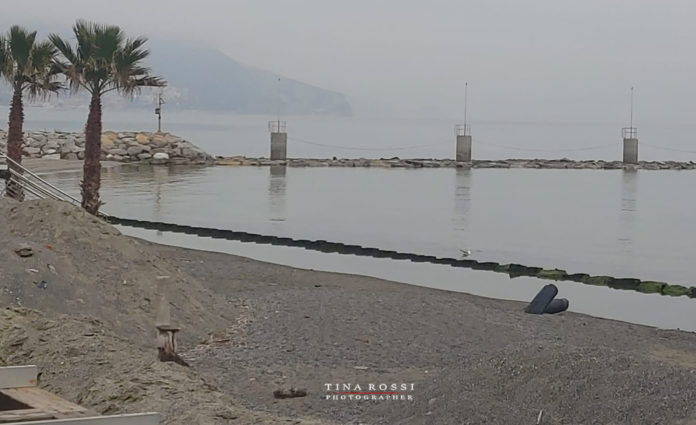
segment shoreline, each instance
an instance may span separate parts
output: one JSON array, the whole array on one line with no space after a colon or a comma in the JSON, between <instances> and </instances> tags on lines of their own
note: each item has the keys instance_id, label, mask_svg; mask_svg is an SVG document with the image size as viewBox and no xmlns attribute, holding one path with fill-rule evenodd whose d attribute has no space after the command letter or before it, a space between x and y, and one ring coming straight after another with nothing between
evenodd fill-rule
<instances>
[{"instance_id":1,"label":"shoreline","mask_svg":"<svg viewBox=\"0 0 696 425\"><path fill-rule=\"evenodd\" d=\"M428 263L505 274L511 278L522 277L532 277L549 281L564 281L631 291L648 294L656 293L665 296L684 296L696 299L696 287L662 281L649 280L633 277L619 277L604 275L593 275L576 271L572 273L562 269L512 263L502 263L495 261L480 261L470 258L450 258L396 251L323 240L298 239L230 230L176 224L114 217L109 217L109 222L118 225L149 230L165 231L202 237L210 237L250 243L295 247L321 252L409 261L416 263Z\"/></svg>"},{"instance_id":2,"label":"shoreline","mask_svg":"<svg viewBox=\"0 0 696 425\"><path fill-rule=\"evenodd\" d=\"M45 159L23 158L22 165L37 175L55 174L67 172L83 172L83 160L52 159ZM101 161L101 166L102 170L120 167L125 164L112 161Z\"/></svg>"},{"instance_id":3,"label":"shoreline","mask_svg":"<svg viewBox=\"0 0 696 425\"><path fill-rule=\"evenodd\" d=\"M232 255L161 245L121 235L116 229L71 206L56 201L0 201L0 214L7 216L8 226L0 228L0 235L6 242L0 249L0 267L5 273L0 299L10 320L0 321L0 360L37 363L45 372L41 383L61 395L101 412L160 411L168 424L248 422L280 425L292 417L299 423L507 424L533 422L542 408L547 423L674 423L696 419L691 406L696 393L696 333L666 330L567 312L554 315L530 315L521 311L525 303L493 299L361 276L292 268ZM174 323L180 327L180 353L192 368L156 361L152 337L158 281L165 282ZM413 401L374 401L326 400L326 384L413 383ZM307 389L307 397L278 400L272 392L293 387ZM20 257L12 250L27 243L35 253L29 258ZM31 279L48 282L43 288L31 283Z\"/></svg>"}]
</instances>

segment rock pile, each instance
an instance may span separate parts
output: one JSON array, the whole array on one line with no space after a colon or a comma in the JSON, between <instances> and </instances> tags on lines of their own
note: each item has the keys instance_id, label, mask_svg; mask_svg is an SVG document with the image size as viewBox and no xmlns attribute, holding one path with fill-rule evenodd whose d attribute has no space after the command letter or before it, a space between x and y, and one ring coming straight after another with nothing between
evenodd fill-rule
<instances>
[{"instance_id":1,"label":"rock pile","mask_svg":"<svg viewBox=\"0 0 696 425\"><path fill-rule=\"evenodd\" d=\"M168 133L126 132L117 132L107 131L102 133L102 160L125 162L146 161L155 164L211 164L214 159L200 148L178 136ZM84 133L78 133L55 131L31 131L24 134L23 152L26 157L35 158L84 160L85 140ZM6 131L0 130L0 151L5 153L7 135Z\"/></svg>"},{"instance_id":2,"label":"rock pile","mask_svg":"<svg viewBox=\"0 0 696 425\"><path fill-rule=\"evenodd\" d=\"M362 158L353 159L347 158L320 159L312 158L294 158L283 161L271 160L264 158L252 158L241 156L215 158L216 165L243 166L261 166L284 165L292 167L372 167L395 168L525 168L548 169L623 169L670 170L696 170L696 162L660 161L640 161L637 165L624 164L620 161L554 159L517 159L495 160L475 160L471 162L458 162L452 159L402 159L397 157L391 158L370 159Z\"/></svg>"}]
</instances>

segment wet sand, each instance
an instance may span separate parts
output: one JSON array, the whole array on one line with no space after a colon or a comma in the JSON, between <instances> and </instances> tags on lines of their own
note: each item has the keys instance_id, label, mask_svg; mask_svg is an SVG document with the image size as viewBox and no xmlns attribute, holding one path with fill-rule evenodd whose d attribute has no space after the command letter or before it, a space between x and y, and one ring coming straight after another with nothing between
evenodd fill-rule
<instances>
[{"instance_id":1,"label":"wet sand","mask_svg":"<svg viewBox=\"0 0 696 425\"><path fill-rule=\"evenodd\" d=\"M26 168L39 175L63 172L69 172L82 171L83 167L83 161L81 160L44 159L30 159L26 158L21 162ZM111 161L101 161L102 169L117 167L122 166L123 164Z\"/></svg>"}]
</instances>

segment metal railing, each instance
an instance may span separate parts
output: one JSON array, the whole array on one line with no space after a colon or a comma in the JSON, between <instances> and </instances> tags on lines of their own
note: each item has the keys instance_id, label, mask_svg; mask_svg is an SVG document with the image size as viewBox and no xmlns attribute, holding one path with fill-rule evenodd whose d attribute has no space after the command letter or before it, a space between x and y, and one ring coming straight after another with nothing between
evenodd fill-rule
<instances>
[{"instance_id":1,"label":"metal railing","mask_svg":"<svg viewBox=\"0 0 696 425\"><path fill-rule=\"evenodd\" d=\"M471 125L469 124L459 124L455 126L455 135L458 136L468 136L470 135Z\"/></svg>"},{"instance_id":2,"label":"metal railing","mask_svg":"<svg viewBox=\"0 0 696 425\"><path fill-rule=\"evenodd\" d=\"M268 128L271 133L282 133L286 132L286 121L275 120L273 121L269 121L268 124Z\"/></svg>"},{"instance_id":3,"label":"metal railing","mask_svg":"<svg viewBox=\"0 0 696 425\"><path fill-rule=\"evenodd\" d=\"M81 208L81 202L77 199L69 194L49 183L28 169L8 157L4 154L0 154L0 163L5 163L7 166L5 187L0 190L0 196L8 196L18 200L45 199L54 199L70 203ZM100 210L99 215L107 217L107 215Z\"/></svg>"},{"instance_id":4,"label":"metal railing","mask_svg":"<svg viewBox=\"0 0 696 425\"><path fill-rule=\"evenodd\" d=\"M633 127L628 127L626 128L622 128L622 138L625 139L637 139L637 128Z\"/></svg>"}]
</instances>

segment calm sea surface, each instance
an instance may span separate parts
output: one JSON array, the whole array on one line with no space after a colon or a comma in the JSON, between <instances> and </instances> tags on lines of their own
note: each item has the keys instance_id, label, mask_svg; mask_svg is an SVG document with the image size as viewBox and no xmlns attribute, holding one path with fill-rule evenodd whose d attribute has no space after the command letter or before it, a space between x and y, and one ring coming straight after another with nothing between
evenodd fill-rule
<instances>
[{"instance_id":1,"label":"calm sea surface","mask_svg":"<svg viewBox=\"0 0 696 425\"><path fill-rule=\"evenodd\" d=\"M494 169L424 169L237 167L178 168L141 166L129 166L104 173L102 194L107 212L117 216L309 239L322 239L439 256L458 257L461 249L470 249L474 259L562 268L574 272L659 280L696 286L692 263L696 257L696 200L690 195L696 182L696 173L672 171L637 171ZM79 173L64 173L51 177L51 181L77 195L80 177Z\"/></svg>"},{"instance_id":2,"label":"calm sea surface","mask_svg":"<svg viewBox=\"0 0 696 425\"><path fill-rule=\"evenodd\" d=\"M696 285L692 268L696 250L693 189L696 173L669 171L502 170L306 168L230 167L184 168L128 166L104 173L102 194L107 212L118 216L310 239L319 239L457 258L461 249L471 249L473 259L563 268L569 271L659 280L688 285ZM529 278L508 279L505 275L433 265L317 253L295 248L265 246L125 228L123 232L162 243L226 252L299 267L369 275L399 281L505 299L528 300L547 282ZM558 283L562 295L571 299L571 310L648 325L696 330L696 300L648 295L571 283ZM50 176L50 181L77 195L80 173L63 173Z\"/></svg>"},{"instance_id":3,"label":"calm sea surface","mask_svg":"<svg viewBox=\"0 0 696 425\"><path fill-rule=\"evenodd\" d=\"M658 280L696 286L692 265L696 256L695 171L504 170L295 168L237 167L181 168L130 166L104 173L102 194L106 212L123 217L188 224L308 239L319 239L456 258L462 249L471 249L473 259L561 268L574 272ZM300 267L370 275L404 282L506 299L529 300L545 282L531 278L508 279L505 275L425 264L318 253L295 248L266 246L123 228L124 232L159 242L227 252ZM348 118L288 119L290 156L400 157L450 157L453 149L452 123L443 121L377 122ZM475 146L474 155L483 158L535 157L616 159L621 155L616 124L478 123L480 144ZM696 300L648 295L571 283L558 283L562 295L571 299L571 310L649 325L696 330ZM199 113L169 115L168 129L217 154L267 155L266 117L219 116ZM696 153L667 151L663 147L690 149L682 128L653 126L641 135L641 158L695 160ZM29 111L27 128L78 130L82 125L82 111ZM105 128L119 130L146 129L153 117L136 113L115 113L107 116ZM52 182L77 195L80 173L60 173L49 177ZM306 142L376 150L330 148ZM380 148L425 145L429 146L399 150Z\"/></svg>"}]
</instances>

